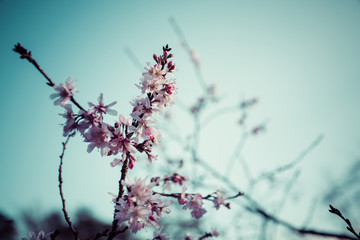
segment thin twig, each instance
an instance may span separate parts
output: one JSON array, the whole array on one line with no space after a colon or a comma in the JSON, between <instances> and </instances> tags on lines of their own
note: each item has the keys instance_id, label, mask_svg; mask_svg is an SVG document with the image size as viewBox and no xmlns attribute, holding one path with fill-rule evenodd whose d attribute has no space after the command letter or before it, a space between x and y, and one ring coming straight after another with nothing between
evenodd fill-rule
<instances>
[{"instance_id":1,"label":"thin twig","mask_svg":"<svg viewBox=\"0 0 360 240\"><path fill-rule=\"evenodd\" d=\"M314 149L318 146L323 139L324 137L323 135L319 135L309 146L305 149L292 161L282 166L278 167L275 169L262 174L256 179L254 180L254 184L262 180L274 177L277 174L285 171L292 168L293 167L301 161Z\"/></svg>"},{"instance_id":2,"label":"thin twig","mask_svg":"<svg viewBox=\"0 0 360 240\"><path fill-rule=\"evenodd\" d=\"M198 238L198 240L202 240L208 238L213 237L213 234L211 233L205 233L204 235Z\"/></svg>"},{"instance_id":3,"label":"thin twig","mask_svg":"<svg viewBox=\"0 0 360 240\"><path fill-rule=\"evenodd\" d=\"M235 161L238 157L239 159L241 164L244 172L250 183L252 180L252 175L250 170L245 160L241 155L240 157L244 145L248 135L247 132L244 132L241 137L238 143L232 156L228 161L225 173L229 178L232 170L233 170Z\"/></svg>"},{"instance_id":4,"label":"thin twig","mask_svg":"<svg viewBox=\"0 0 360 240\"><path fill-rule=\"evenodd\" d=\"M330 237L334 238L343 239L355 240L357 239L353 237L348 235L342 234L333 233L315 230L302 228L297 228L291 224L280 219L268 213L261 208L261 207L256 206L254 207L249 207L246 209L257 214L258 214L267 220L283 226L294 232L298 233L300 235L312 235L322 237Z\"/></svg>"},{"instance_id":5,"label":"thin twig","mask_svg":"<svg viewBox=\"0 0 360 240\"><path fill-rule=\"evenodd\" d=\"M331 205L329 205L330 208L329 212L334 214L338 216L346 222L348 226L347 229L349 231L357 237L357 239L360 239L360 232L358 233L356 233L356 232L352 226L352 225L349 219L345 218L340 211L341 210L339 210L335 208Z\"/></svg>"},{"instance_id":6,"label":"thin twig","mask_svg":"<svg viewBox=\"0 0 360 240\"><path fill-rule=\"evenodd\" d=\"M54 87L56 86L54 82L48 76L43 70L40 66L36 61L36 60L32 58L32 52L26 49L19 43L17 43L14 48L13 50L21 55L20 58L22 59L26 59L35 66L38 71L46 78L48 82L46 84L50 86L50 87ZM85 111L85 110L72 96L71 98L71 102L79 108L80 110Z\"/></svg>"},{"instance_id":7,"label":"thin twig","mask_svg":"<svg viewBox=\"0 0 360 240\"><path fill-rule=\"evenodd\" d=\"M192 50L185 37L182 31L177 23L173 17L169 18L169 21L173 29L180 40L182 42L183 46L188 53L191 59L194 66L194 69L198 79L199 83L205 92L207 92L208 88L208 84L205 81L199 67L199 64L195 62L193 57L191 56L192 52Z\"/></svg>"},{"instance_id":8,"label":"thin twig","mask_svg":"<svg viewBox=\"0 0 360 240\"><path fill-rule=\"evenodd\" d=\"M132 50L128 47L125 47L124 50L125 53L136 68L142 73L144 69L143 65L141 64L139 60L135 55Z\"/></svg>"},{"instance_id":9,"label":"thin twig","mask_svg":"<svg viewBox=\"0 0 360 240\"><path fill-rule=\"evenodd\" d=\"M317 230L301 228L296 228L291 224L276 217L266 212L267 211L258 204L248 195L244 193L243 198L245 199L252 205L244 208L251 213L257 214L264 218L273 222L281 225L298 234L303 235L311 235L325 237L329 237L341 239L346 239L355 240L357 239L347 235L325 232ZM225 176L221 175L219 172L203 161L198 161L198 163L206 169L210 173L225 183L228 187L234 191L238 191L237 186Z\"/></svg>"},{"instance_id":10,"label":"thin twig","mask_svg":"<svg viewBox=\"0 0 360 240\"><path fill-rule=\"evenodd\" d=\"M63 183L62 175L62 171L63 159L66 148L66 146L69 141L69 139L75 135L75 132L74 132L69 135L68 136L65 142L62 143L63 147L62 153L60 156L59 174L58 178L59 184L59 190L62 203L62 210L64 214L65 219L68 224L70 229L74 236L74 239L76 240L80 240L78 232L74 228L67 211L66 209L65 200L63 193L62 185Z\"/></svg>"},{"instance_id":11,"label":"thin twig","mask_svg":"<svg viewBox=\"0 0 360 240\"><path fill-rule=\"evenodd\" d=\"M281 199L279 205L278 203L277 209L273 213L279 216L287 200L291 189L294 185L300 174L300 170L297 170L293 175L293 176L288 183L287 183L283 192L283 195ZM276 239L277 231L278 228L276 227L274 227L273 233L274 239Z\"/></svg>"},{"instance_id":12,"label":"thin twig","mask_svg":"<svg viewBox=\"0 0 360 240\"><path fill-rule=\"evenodd\" d=\"M167 197L179 198L181 197L181 193L173 193L169 194L165 193L153 192L154 194L158 194L162 196ZM230 197L226 198L226 200L229 200L234 199L240 196L242 196L245 194L241 192L238 192L238 193ZM204 197L202 197L203 200L207 200L212 201L215 197L211 194L209 194ZM191 193L187 193L184 195L195 195L197 194Z\"/></svg>"}]
</instances>

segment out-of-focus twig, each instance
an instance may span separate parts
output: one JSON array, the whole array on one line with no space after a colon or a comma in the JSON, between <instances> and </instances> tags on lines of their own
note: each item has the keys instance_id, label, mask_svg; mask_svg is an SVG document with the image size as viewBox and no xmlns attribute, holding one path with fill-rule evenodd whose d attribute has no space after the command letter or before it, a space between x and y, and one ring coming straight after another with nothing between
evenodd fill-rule
<instances>
[{"instance_id":1,"label":"out-of-focus twig","mask_svg":"<svg viewBox=\"0 0 360 240\"><path fill-rule=\"evenodd\" d=\"M330 237L340 239L345 239L356 240L356 238L343 234L331 233L317 230L302 228L298 228L287 222L278 218L275 216L269 213L254 200L250 196L245 193L241 199L246 199L250 205L246 206L245 209L251 213L256 214L267 220L277 224L279 224L296 233L302 235L311 235L325 237ZM221 175L218 171L214 169L203 161L199 160L198 163L206 169L210 173L226 184L228 187L234 191L239 191L237 186L225 176Z\"/></svg>"},{"instance_id":2,"label":"out-of-focus twig","mask_svg":"<svg viewBox=\"0 0 360 240\"><path fill-rule=\"evenodd\" d=\"M259 205L253 200L249 198L252 202L252 207L248 206L247 209L249 211L257 214L261 216L265 219L267 220L283 226L292 231L300 235L312 235L322 237L328 237L340 239L357 240L355 239L358 239L348 235L328 232L310 229L300 228L298 228L289 223L278 218L267 212ZM245 194L244 197L248 197Z\"/></svg>"},{"instance_id":3,"label":"out-of-focus twig","mask_svg":"<svg viewBox=\"0 0 360 240\"><path fill-rule=\"evenodd\" d=\"M131 49L129 47L125 47L124 50L125 53L136 68L142 73L144 69L143 66L138 59Z\"/></svg>"},{"instance_id":4,"label":"out-of-focus twig","mask_svg":"<svg viewBox=\"0 0 360 240\"><path fill-rule=\"evenodd\" d=\"M189 55L194 66L195 71L197 75L197 80L198 78L199 83L206 93L208 90L208 85L205 81L199 67L200 66L198 58L196 57L195 56L194 50L190 48L190 46L185 37L181 29L174 18L169 18L169 21L173 29L180 40L181 41L184 48L187 52Z\"/></svg>"},{"instance_id":5,"label":"out-of-focus twig","mask_svg":"<svg viewBox=\"0 0 360 240\"><path fill-rule=\"evenodd\" d=\"M262 180L271 178L275 176L275 175L290 169L300 162L314 149L318 146L323 139L324 137L323 135L319 135L311 144L298 155L295 159L290 162L275 169L262 174L254 180L254 184Z\"/></svg>"}]
</instances>

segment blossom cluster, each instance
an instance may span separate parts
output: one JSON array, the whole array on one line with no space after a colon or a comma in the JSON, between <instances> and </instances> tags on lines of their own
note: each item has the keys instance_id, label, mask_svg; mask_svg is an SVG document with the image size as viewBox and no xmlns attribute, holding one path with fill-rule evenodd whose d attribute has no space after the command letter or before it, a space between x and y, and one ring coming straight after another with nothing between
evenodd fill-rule
<instances>
[{"instance_id":1,"label":"blossom cluster","mask_svg":"<svg viewBox=\"0 0 360 240\"><path fill-rule=\"evenodd\" d=\"M90 154L95 148L100 151L101 156L115 156L110 166L123 165L121 179L125 179L128 168L132 169L136 161L135 153L145 153L150 163L158 157L152 154L152 147L160 142L161 134L154 126L155 120L154 113L162 113L164 108L173 104L176 90L175 79L170 77L176 68L172 60L173 55L169 53L171 49L167 44L163 49L162 55L153 54L154 64L148 63L137 86L141 91L141 95L131 102L133 109L128 119L111 108L117 103L104 104L103 93L99 96L98 103L88 103L89 109L85 109L75 101L74 97L76 81L69 77L66 82L56 86L48 77L49 85L57 92L50 96L55 105L60 105L67 111L61 115L66 119L63 129L63 136L70 136L76 131L80 132L88 146L87 150ZM118 194L113 201L115 203L113 228L109 234L109 239L116 235L116 228L126 223L131 231L135 233L145 227L152 226L158 230L154 233L154 239L168 240L167 235L162 233L159 223L163 215L170 213L169 206L173 204L172 200L164 201L162 197L175 197L184 210L190 210L192 217L199 219L207 212L203 206L203 199L212 200L217 210L222 205L229 208L229 204L225 203L226 197L220 190L205 197L198 193L193 194L185 193L186 186L181 193L168 194L155 192L153 188L163 181L165 189L170 189L171 184L183 185L187 178L175 172L163 178L153 177L148 184L146 179L135 178L133 182L129 179L120 181ZM29 232L30 240L48 240L54 238L55 232L46 234L42 231L37 234ZM208 88L206 99L216 101L215 86ZM113 124L109 124L104 121L104 114L118 116L118 120ZM203 238L218 236L218 232L205 233ZM61 187L61 166L60 164L59 176L61 197L64 203ZM73 112L71 102L81 110L77 113ZM24 54L23 50L19 44L17 52ZM204 101L200 100L198 108L201 109ZM186 234L185 239L191 239L191 235ZM26 56L32 59L25 48ZM72 228L73 233L77 238L77 233ZM70 220L65 216L67 222L71 225Z\"/></svg>"},{"instance_id":2,"label":"blossom cluster","mask_svg":"<svg viewBox=\"0 0 360 240\"><path fill-rule=\"evenodd\" d=\"M174 202L170 200L164 202L161 198L160 200L161 195L153 192L152 188L157 184L153 182L146 185L146 178L143 180L135 178L134 182L128 181L127 183L123 182L123 183L127 190L127 194L118 200L116 202L115 210L116 208L115 217L118 221L118 225L120 225L124 222L128 222L130 230L134 233L146 226L152 225L156 228L160 228L158 222L161 218L163 213L168 214L170 213L170 209L168 207Z\"/></svg>"},{"instance_id":3,"label":"blossom cluster","mask_svg":"<svg viewBox=\"0 0 360 240\"><path fill-rule=\"evenodd\" d=\"M120 114L118 120L112 125L108 124L103 121L104 114L117 115L117 112L110 108L117 103L115 102L105 105L103 99L103 95L100 94L97 104L89 103L89 110L85 110L81 108L78 114L74 113L69 102L73 100L76 82L69 78L65 84L55 85L54 89L58 92L51 95L51 98L55 100L54 104L63 106L66 111L62 116L66 119L63 130L64 137L77 130L83 135L84 141L89 143L87 151L90 152L95 148L99 150L102 156L121 155L111 162L111 166L122 164L125 160L129 160L129 168L132 169L136 160L134 153L139 152L145 152L150 162L154 161L158 156L151 154L153 145L158 144L161 136L160 132L153 126L155 120L152 113L161 113L164 107L173 104L176 88L174 79L168 76L175 71L175 64L169 59L174 56L168 53L172 50L166 45L163 49L163 54L159 56L155 54L153 56L156 64L148 64L137 87L141 89L142 95L138 96L132 103L133 108L130 119L126 120L124 116Z\"/></svg>"}]
</instances>

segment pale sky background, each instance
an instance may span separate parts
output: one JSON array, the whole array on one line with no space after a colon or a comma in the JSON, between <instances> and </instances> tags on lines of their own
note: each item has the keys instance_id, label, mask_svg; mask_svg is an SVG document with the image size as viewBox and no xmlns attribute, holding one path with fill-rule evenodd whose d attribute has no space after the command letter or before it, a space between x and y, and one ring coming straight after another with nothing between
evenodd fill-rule
<instances>
[{"instance_id":1,"label":"pale sky background","mask_svg":"<svg viewBox=\"0 0 360 240\"><path fill-rule=\"evenodd\" d=\"M355 0L231 1L49 1L1 0L0 5L0 78L2 82L0 98L2 103L0 181L0 211L15 217L25 208L45 213L61 206L58 192L57 171L62 139L62 108L55 106L48 96L54 91L45 84L45 80L31 64L21 59L12 51L13 45L19 42L33 52L33 56L55 83L63 82L70 76L77 80L77 100L85 107L89 101L94 103L102 91L106 103L117 101L116 110L127 116L131 110L129 102L140 93L134 85L142 75L123 50L129 47L142 65L152 60L152 53L161 53L161 47L167 43L173 47L174 60L178 68L176 76L179 89L178 100L188 105L193 104L200 92L193 66L168 20L172 16L181 28L188 42L200 57L203 76L208 83L216 83L225 104L235 104L244 97L258 97L259 103L251 112L251 122L255 124L267 121L267 132L247 142L243 153L254 173L260 173L292 160L320 134L324 135L323 141L299 166L301 173L295 191L302 200L300 205L289 206L284 218L296 223L292 212L305 212L313 198L321 200L322 193L344 175L346 170L360 155L360 109L360 2ZM119 169L110 167L111 158L103 158L96 152L86 154L87 145L78 137L69 145L64 162L64 188L69 210L87 206L102 219L111 222L112 208L107 192L116 192ZM240 131L227 122L236 123L238 114L208 126L202 136L205 140L200 147L200 156L219 169L224 169L223 159L231 156ZM325 220L329 217L326 206L320 206L311 226L332 230ZM172 112L185 129L193 127L181 110L175 106Z\"/></svg>"}]
</instances>

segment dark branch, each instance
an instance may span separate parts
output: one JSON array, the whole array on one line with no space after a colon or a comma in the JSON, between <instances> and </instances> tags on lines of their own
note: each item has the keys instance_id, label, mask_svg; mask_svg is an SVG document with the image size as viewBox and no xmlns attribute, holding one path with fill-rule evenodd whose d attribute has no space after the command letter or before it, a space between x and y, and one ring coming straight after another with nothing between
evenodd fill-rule
<instances>
[{"instance_id":1,"label":"dark branch","mask_svg":"<svg viewBox=\"0 0 360 240\"><path fill-rule=\"evenodd\" d=\"M360 239L360 233L356 233L356 232L352 226L352 225L349 219L345 218L340 211L341 210L339 210L335 208L331 205L329 205L330 208L329 212L334 214L338 216L345 221L348 226L347 229L349 231L354 235L358 238L356 239Z\"/></svg>"},{"instance_id":2,"label":"dark branch","mask_svg":"<svg viewBox=\"0 0 360 240\"><path fill-rule=\"evenodd\" d=\"M300 228L298 228L289 223L278 218L267 212L262 208L253 200L246 196L245 197L247 198L251 201L253 206L251 207L247 207L246 209L251 212L258 214L268 221L281 225L296 233L300 235L312 235L322 237L329 237L333 238L342 239L354 240L359 239L345 234L340 234L322 231L310 229Z\"/></svg>"},{"instance_id":3,"label":"dark branch","mask_svg":"<svg viewBox=\"0 0 360 240\"><path fill-rule=\"evenodd\" d=\"M73 137L75 134L75 132L74 132L69 135L68 136L65 142L62 143L63 147L62 153L60 156L59 174L58 178L59 182L59 190L63 208L62 209L65 219L68 224L70 229L74 236L74 238L75 240L79 240L78 232L75 230L66 209L65 200L63 193L62 184L63 184L62 175L62 169L63 159L66 148L66 146L69 141L70 137Z\"/></svg>"},{"instance_id":4,"label":"dark branch","mask_svg":"<svg viewBox=\"0 0 360 240\"><path fill-rule=\"evenodd\" d=\"M13 49L13 51L18 53L22 56L19 57L22 59L26 59L35 66L40 73L46 78L48 82L46 84L50 86L50 87L54 87L56 86L55 84L48 76L43 70L37 62L32 57L32 53L26 49L19 43L17 43ZM72 96L71 99L72 103L77 106L80 110L85 111L85 110Z\"/></svg>"}]
</instances>

